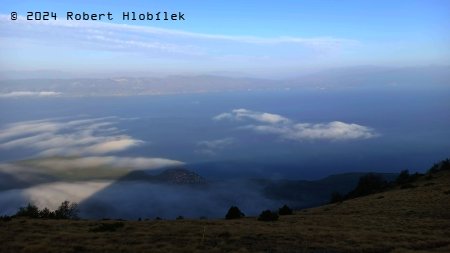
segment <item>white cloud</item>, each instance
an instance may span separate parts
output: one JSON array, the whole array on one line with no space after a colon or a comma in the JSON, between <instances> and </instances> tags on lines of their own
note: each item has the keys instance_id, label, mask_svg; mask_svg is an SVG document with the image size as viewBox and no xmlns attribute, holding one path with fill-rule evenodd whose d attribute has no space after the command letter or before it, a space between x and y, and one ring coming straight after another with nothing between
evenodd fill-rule
<instances>
[{"instance_id":1,"label":"white cloud","mask_svg":"<svg viewBox=\"0 0 450 253\"><path fill-rule=\"evenodd\" d=\"M0 93L0 99L1 97L5 98L24 97L45 97L58 96L62 94L60 92L48 91L42 91L38 92L30 91L13 91L15 92L4 93Z\"/></svg>"},{"instance_id":2,"label":"white cloud","mask_svg":"<svg viewBox=\"0 0 450 253\"><path fill-rule=\"evenodd\" d=\"M143 141L126 138L121 139L102 142L89 147L86 150L88 153L99 154L114 152L125 150L143 143Z\"/></svg>"},{"instance_id":3,"label":"white cloud","mask_svg":"<svg viewBox=\"0 0 450 253\"><path fill-rule=\"evenodd\" d=\"M135 170L152 170L183 166L185 164L179 161L161 158L135 157L101 156L90 156L86 157L58 157L34 159L22 161L12 164L0 164L0 175L6 175L6 178L0 177L0 184L1 188L8 189L21 188L21 187L57 181L67 181L71 182L84 180L88 181L97 180L115 180Z\"/></svg>"},{"instance_id":4,"label":"white cloud","mask_svg":"<svg viewBox=\"0 0 450 253\"><path fill-rule=\"evenodd\" d=\"M378 136L372 128L353 123L348 123L337 121L326 123L297 123L280 115L253 111L245 109L236 109L228 113L223 113L218 115L213 118L215 120L226 120L224 119L243 121L255 121L262 124L252 124L239 127L242 129L248 129L259 133L276 135L283 139L296 141L311 140L343 140L366 139Z\"/></svg>"},{"instance_id":5,"label":"white cloud","mask_svg":"<svg viewBox=\"0 0 450 253\"><path fill-rule=\"evenodd\" d=\"M282 116L277 114L265 113L257 112L245 109L235 109L228 113L223 113L218 115L213 118L215 120L221 120L225 119L238 120L247 120L249 119L257 121L264 123L272 123L270 124L279 123L288 123L291 121L290 120Z\"/></svg>"},{"instance_id":6,"label":"white cloud","mask_svg":"<svg viewBox=\"0 0 450 253\"><path fill-rule=\"evenodd\" d=\"M156 64L161 65L170 65L172 70L165 70L173 73L175 67L179 71L198 71L228 69L232 71L240 71L244 68L253 69L257 67L285 69L287 67L298 69L299 64L304 65L319 64L323 58L340 57L340 52L349 47L353 48L358 42L350 39L329 37L318 37L306 38L285 36L273 37L239 36L199 33L153 27L111 23L99 21L68 21L64 20L34 21L27 21L25 17L21 17L12 23L8 15L0 15L0 46L12 52L27 49L37 53L44 52L56 52L47 56L53 61L59 62L61 54L75 60L69 64L63 63L67 70L72 70L71 66L94 63L109 67L120 66L122 70L127 66L134 71L140 65ZM82 54L87 50L94 51L100 55L108 54L108 59L114 59L108 63L101 60L105 57L91 57ZM79 52L91 62L80 62L67 52ZM54 68L62 68L64 66L47 64Z\"/></svg>"},{"instance_id":7,"label":"white cloud","mask_svg":"<svg viewBox=\"0 0 450 253\"><path fill-rule=\"evenodd\" d=\"M172 45L161 41L178 38L179 39L204 40L229 41L239 43L254 44L295 44L313 47L331 47L346 44L358 44L357 40L329 37L319 37L307 38L286 36L274 37L240 36L198 33L171 29L153 27L149 26L140 26L102 22L57 20L41 21L27 21L25 16L19 16L16 21L11 22L9 15L0 15L0 24L6 28L11 28L33 30L38 30L50 28L53 30L63 28L74 32L79 31L73 37L85 38L91 41L107 42L112 44L116 44L122 47L139 47L158 48L166 50L176 50L179 45ZM115 39L119 33L125 34L130 39ZM19 33L22 31L15 31Z\"/></svg>"},{"instance_id":8,"label":"white cloud","mask_svg":"<svg viewBox=\"0 0 450 253\"><path fill-rule=\"evenodd\" d=\"M53 120L28 121L11 124L2 129L0 136L0 149L24 148L37 150L40 155L48 156L61 155L78 155L103 154L121 151L143 144L143 140L138 140L124 134L120 134L120 130L112 126L118 123L110 117L108 118L82 119L65 122Z\"/></svg>"},{"instance_id":9,"label":"white cloud","mask_svg":"<svg viewBox=\"0 0 450 253\"><path fill-rule=\"evenodd\" d=\"M179 161L161 158L132 157L103 156L87 156L89 157L71 158L53 158L41 159L32 161L32 165L54 170L80 170L89 169L106 166L112 168L135 170L148 169L157 169L166 167L179 166L185 164Z\"/></svg>"},{"instance_id":10,"label":"white cloud","mask_svg":"<svg viewBox=\"0 0 450 253\"><path fill-rule=\"evenodd\" d=\"M215 155L217 151L224 149L235 143L235 139L233 138L225 138L221 139L204 141L201 141L197 143L198 148L195 152L203 154L211 155Z\"/></svg>"},{"instance_id":11,"label":"white cloud","mask_svg":"<svg viewBox=\"0 0 450 253\"><path fill-rule=\"evenodd\" d=\"M179 161L161 158L106 156L104 155L126 150L144 143L143 141L121 133L114 125L118 123L119 118L111 117L99 118L81 119L66 121L53 119L34 121L27 121L10 124L1 129L0 142L0 150L29 149L36 151L37 156L33 159L21 161L12 165L0 165L0 172L5 173L20 181L32 184L55 179L71 180L78 179L110 179L120 177L133 170L156 169L183 165L184 163Z\"/></svg>"},{"instance_id":12,"label":"white cloud","mask_svg":"<svg viewBox=\"0 0 450 253\"><path fill-rule=\"evenodd\" d=\"M19 122L7 125L0 129L0 149L7 150L18 148L35 150L39 156L53 156L51 157L39 157L10 164L0 164L0 173L7 176L3 180L5 191L0 191L0 213L15 213L18 207L30 202L42 207L55 208L63 201L81 202L111 184L111 180L115 180L134 170L149 170L180 166L184 164L180 161L162 158L138 157L123 157L111 155L101 155L125 150L142 144L144 142L124 134L115 126L120 119L113 117L104 117L72 120L52 119ZM109 180L107 181L92 181L94 180ZM22 189L15 188L29 187Z\"/></svg>"},{"instance_id":13,"label":"white cloud","mask_svg":"<svg viewBox=\"0 0 450 253\"><path fill-rule=\"evenodd\" d=\"M14 124L10 124L8 127L1 129L0 136L0 140L2 140L17 136L22 136L22 135L42 133L48 132L52 132L57 130L61 127L60 126L59 124L55 122L35 121L27 121L23 122Z\"/></svg>"}]
</instances>

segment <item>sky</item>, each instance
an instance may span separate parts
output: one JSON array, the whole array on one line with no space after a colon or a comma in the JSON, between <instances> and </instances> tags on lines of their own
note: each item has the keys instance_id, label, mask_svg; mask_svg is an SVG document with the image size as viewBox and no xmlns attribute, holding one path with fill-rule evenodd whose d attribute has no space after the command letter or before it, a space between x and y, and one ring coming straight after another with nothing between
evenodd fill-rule
<instances>
[{"instance_id":1,"label":"sky","mask_svg":"<svg viewBox=\"0 0 450 253\"><path fill-rule=\"evenodd\" d=\"M416 1L290 1L286 0L278 1L203 1L71 0L61 1L27 0L19 1L3 0L0 9L0 67L3 72L26 71L61 71L86 76L98 73L111 75L174 74L192 73L197 74L220 73L269 76L281 76L329 68L367 65L386 66L406 66L449 65L450 61L450 2L430 0ZM172 13L184 12L185 21L122 21L122 12L133 11L140 13L166 11ZM113 13L114 21L66 21L66 11L77 13ZM48 11L57 13L57 21L26 21L27 11ZM11 20L11 12L18 12L19 20Z\"/></svg>"}]
</instances>

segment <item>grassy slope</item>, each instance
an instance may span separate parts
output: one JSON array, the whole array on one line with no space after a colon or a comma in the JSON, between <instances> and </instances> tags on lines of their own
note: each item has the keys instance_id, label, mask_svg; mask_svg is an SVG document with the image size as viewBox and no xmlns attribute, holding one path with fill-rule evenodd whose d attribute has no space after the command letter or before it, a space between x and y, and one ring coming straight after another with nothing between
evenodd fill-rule
<instances>
[{"instance_id":1,"label":"grassy slope","mask_svg":"<svg viewBox=\"0 0 450 253\"><path fill-rule=\"evenodd\" d=\"M407 189L398 189L340 203L299 211L291 216L283 216L277 222L260 222L253 218L247 218L239 220L187 220L165 221L124 221L124 226L112 232L90 232L89 229L97 227L101 223L115 223L115 221L67 221L16 219L8 222L0 222L0 252L186 252L370 252L450 252L450 171L437 173L432 180L421 179L413 184L418 187Z\"/></svg>"}]
</instances>

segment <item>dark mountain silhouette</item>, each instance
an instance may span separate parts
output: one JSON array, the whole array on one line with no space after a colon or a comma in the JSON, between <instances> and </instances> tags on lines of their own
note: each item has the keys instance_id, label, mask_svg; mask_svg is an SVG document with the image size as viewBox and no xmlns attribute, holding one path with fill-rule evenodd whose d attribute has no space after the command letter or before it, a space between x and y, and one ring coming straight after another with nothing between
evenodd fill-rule
<instances>
[{"instance_id":1,"label":"dark mountain silhouette","mask_svg":"<svg viewBox=\"0 0 450 253\"><path fill-rule=\"evenodd\" d=\"M90 218L124 218L129 219L161 217L172 219L180 215L189 218L197 218L203 216L212 218L223 217L224 211L231 206L239 206L246 214L257 215L261 210L269 208L275 210L285 203L296 209L305 208L328 203L331 193L338 192L344 195L355 188L361 176L367 173L349 173L330 176L323 179L314 181L298 180L239 179L230 179L209 181L192 171L182 168L173 168L158 172L152 171L133 171L93 195L80 203L81 215ZM381 174L388 180L393 180L398 174Z\"/></svg>"}]
</instances>

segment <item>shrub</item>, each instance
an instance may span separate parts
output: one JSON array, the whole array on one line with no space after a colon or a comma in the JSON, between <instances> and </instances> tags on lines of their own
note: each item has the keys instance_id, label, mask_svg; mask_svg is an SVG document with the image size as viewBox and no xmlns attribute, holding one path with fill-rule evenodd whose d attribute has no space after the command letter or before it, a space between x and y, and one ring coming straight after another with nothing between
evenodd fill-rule
<instances>
[{"instance_id":1,"label":"shrub","mask_svg":"<svg viewBox=\"0 0 450 253\"><path fill-rule=\"evenodd\" d=\"M278 214L281 215L291 215L293 214L293 210L286 205L285 205L279 209Z\"/></svg>"},{"instance_id":2,"label":"shrub","mask_svg":"<svg viewBox=\"0 0 450 253\"><path fill-rule=\"evenodd\" d=\"M5 215L4 216L0 216L0 221L7 222L12 220L13 219L9 216Z\"/></svg>"},{"instance_id":3,"label":"shrub","mask_svg":"<svg viewBox=\"0 0 450 253\"><path fill-rule=\"evenodd\" d=\"M408 170L405 170L401 171L401 172L396 179L395 183L399 185L404 184L410 182L410 175Z\"/></svg>"},{"instance_id":4,"label":"shrub","mask_svg":"<svg viewBox=\"0 0 450 253\"><path fill-rule=\"evenodd\" d=\"M329 203L331 204L336 203L338 203L344 201L344 196L343 196L338 192L333 192L331 195Z\"/></svg>"},{"instance_id":5,"label":"shrub","mask_svg":"<svg viewBox=\"0 0 450 253\"><path fill-rule=\"evenodd\" d=\"M184 218L184 217L180 215L180 216L177 217L176 220L183 220Z\"/></svg>"},{"instance_id":6,"label":"shrub","mask_svg":"<svg viewBox=\"0 0 450 253\"><path fill-rule=\"evenodd\" d=\"M269 210L265 210L259 215L258 220L261 221L274 221L278 220L279 217L277 213Z\"/></svg>"},{"instance_id":7,"label":"shrub","mask_svg":"<svg viewBox=\"0 0 450 253\"><path fill-rule=\"evenodd\" d=\"M388 183L384 180L382 176L377 174L370 173L365 175L360 178L358 184L355 189L350 192L346 197L346 199L359 197L364 196L371 194L380 192L386 189L388 185Z\"/></svg>"},{"instance_id":8,"label":"shrub","mask_svg":"<svg viewBox=\"0 0 450 253\"><path fill-rule=\"evenodd\" d=\"M58 219L78 219L78 205L75 203L70 203L69 201L65 201L61 203L61 204L55 212L55 218Z\"/></svg>"},{"instance_id":9,"label":"shrub","mask_svg":"<svg viewBox=\"0 0 450 253\"><path fill-rule=\"evenodd\" d=\"M41 210L36 206L30 203L25 207L20 207L18 211L15 215L17 217L39 218L50 219L78 219L78 211L76 203L71 203L68 201L63 201L56 211L50 211L47 207Z\"/></svg>"},{"instance_id":10,"label":"shrub","mask_svg":"<svg viewBox=\"0 0 450 253\"><path fill-rule=\"evenodd\" d=\"M20 207L18 211L15 215L15 216L20 217L37 218L39 218L39 211L38 207L30 203L25 207Z\"/></svg>"},{"instance_id":11,"label":"shrub","mask_svg":"<svg viewBox=\"0 0 450 253\"><path fill-rule=\"evenodd\" d=\"M44 208L44 209L39 211L39 218L50 219L54 219L55 217L55 212L50 211L48 208Z\"/></svg>"},{"instance_id":12,"label":"shrub","mask_svg":"<svg viewBox=\"0 0 450 253\"><path fill-rule=\"evenodd\" d=\"M227 219L236 219L240 218L245 217L245 214L242 212L241 212L239 208L235 206L231 206L227 213L225 217Z\"/></svg>"},{"instance_id":13,"label":"shrub","mask_svg":"<svg viewBox=\"0 0 450 253\"><path fill-rule=\"evenodd\" d=\"M436 173L440 171L449 170L450 170L450 161L449 159L445 159L440 162L433 165L428 171L428 173Z\"/></svg>"},{"instance_id":14,"label":"shrub","mask_svg":"<svg viewBox=\"0 0 450 253\"><path fill-rule=\"evenodd\" d=\"M450 170L450 161L448 158L446 159L434 164L428 171L428 174L436 173L440 171L446 170Z\"/></svg>"}]
</instances>

